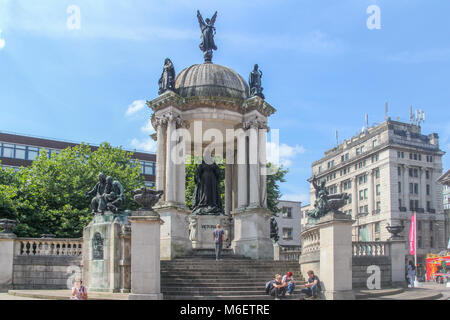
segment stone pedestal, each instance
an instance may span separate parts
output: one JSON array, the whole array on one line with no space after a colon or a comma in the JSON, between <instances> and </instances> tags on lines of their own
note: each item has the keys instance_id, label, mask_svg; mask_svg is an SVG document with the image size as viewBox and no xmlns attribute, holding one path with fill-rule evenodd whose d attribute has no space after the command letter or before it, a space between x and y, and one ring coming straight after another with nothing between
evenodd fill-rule
<instances>
[{"instance_id":1,"label":"stone pedestal","mask_svg":"<svg viewBox=\"0 0 450 320\"><path fill-rule=\"evenodd\" d=\"M105 215L96 215L91 222L83 231L83 281L89 290L93 291L114 292L129 292L130 286L130 249L129 226L126 213L118 215L106 212Z\"/></svg>"},{"instance_id":2,"label":"stone pedestal","mask_svg":"<svg viewBox=\"0 0 450 320\"><path fill-rule=\"evenodd\" d=\"M129 296L129 300L162 300L162 295L160 289L160 229L163 222L159 217L151 212L147 215L141 211L139 216L130 215L129 220L131 223L131 292Z\"/></svg>"},{"instance_id":3,"label":"stone pedestal","mask_svg":"<svg viewBox=\"0 0 450 320\"><path fill-rule=\"evenodd\" d=\"M192 245L189 239L189 227L188 216L190 213L186 208L173 205L159 206L154 208L157 213L159 214L161 219L164 223L161 227L161 237L160 241L161 249L161 260L170 260L183 255L189 254L192 250Z\"/></svg>"},{"instance_id":4,"label":"stone pedestal","mask_svg":"<svg viewBox=\"0 0 450 320\"><path fill-rule=\"evenodd\" d=\"M280 247L278 243L274 243L273 245L274 253L274 261L279 261L280 259Z\"/></svg>"},{"instance_id":5,"label":"stone pedestal","mask_svg":"<svg viewBox=\"0 0 450 320\"><path fill-rule=\"evenodd\" d=\"M13 289L13 270L14 248L14 243L17 235L10 233L0 233L0 292L7 292L8 290Z\"/></svg>"},{"instance_id":6,"label":"stone pedestal","mask_svg":"<svg viewBox=\"0 0 450 320\"><path fill-rule=\"evenodd\" d=\"M391 271L392 286L397 287L406 287L405 278L405 240L389 240L390 244Z\"/></svg>"},{"instance_id":7,"label":"stone pedestal","mask_svg":"<svg viewBox=\"0 0 450 320\"><path fill-rule=\"evenodd\" d=\"M192 242L192 249L215 249L215 243L213 237L213 232L216 228L217 224L221 224L222 229L227 222L228 217L224 215L217 216L205 215L201 215L197 216L190 216L189 219L191 220L195 220L195 228L191 232L190 239ZM225 240L227 239L227 234L224 235ZM225 246L226 241L223 242Z\"/></svg>"},{"instance_id":8,"label":"stone pedestal","mask_svg":"<svg viewBox=\"0 0 450 320\"><path fill-rule=\"evenodd\" d=\"M273 242L270 238L270 220L271 214L266 208L246 208L241 210L236 210L232 213L234 220L234 239L232 242L232 246L234 253L246 256L253 259L268 260L273 260L274 254Z\"/></svg>"},{"instance_id":9,"label":"stone pedestal","mask_svg":"<svg viewBox=\"0 0 450 320\"><path fill-rule=\"evenodd\" d=\"M327 300L351 300L355 299L352 289L352 221L350 216L344 214L334 213L330 213L320 219L318 225L320 229L320 278L322 285L323 294Z\"/></svg>"}]
</instances>

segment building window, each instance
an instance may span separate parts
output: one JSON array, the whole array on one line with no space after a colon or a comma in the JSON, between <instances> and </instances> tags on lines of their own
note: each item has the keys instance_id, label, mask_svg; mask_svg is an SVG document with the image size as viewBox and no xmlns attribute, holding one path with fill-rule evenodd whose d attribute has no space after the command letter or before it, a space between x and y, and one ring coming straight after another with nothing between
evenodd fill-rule
<instances>
[{"instance_id":1,"label":"building window","mask_svg":"<svg viewBox=\"0 0 450 320\"><path fill-rule=\"evenodd\" d=\"M398 154L398 158L404 158L404 152L397 151L399 152L396 154Z\"/></svg>"},{"instance_id":2,"label":"building window","mask_svg":"<svg viewBox=\"0 0 450 320\"><path fill-rule=\"evenodd\" d=\"M144 184L146 187L150 187L151 188L155 187L155 183L151 181L145 181Z\"/></svg>"},{"instance_id":3,"label":"building window","mask_svg":"<svg viewBox=\"0 0 450 320\"><path fill-rule=\"evenodd\" d=\"M375 140L373 140L372 144L374 149L378 144L378 142L375 138Z\"/></svg>"},{"instance_id":4,"label":"building window","mask_svg":"<svg viewBox=\"0 0 450 320\"><path fill-rule=\"evenodd\" d=\"M2 145L2 149L1 156L7 158L14 158L14 147L16 147L12 144L7 144L3 143Z\"/></svg>"},{"instance_id":5,"label":"building window","mask_svg":"<svg viewBox=\"0 0 450 320\"><path fill-rule=\"evenodd\" d=\"M433 231L433 223L434 222L430 221L430 231Z\"/></svg>"},{"instance_id":6,"label":"building window","mask_svg":"<svg viewBox=\"0 0 450 320\"><path fill-rule=\"evenodd\" d=\"M422 225L421 221L418 221L417 224L417 230L420 231L422 230Z\"/></svg>"},{"instance_id":7,"label":"building window","mask_svg":"<svg viewBox=\"0 0 450 320\"><path fill-rule=\"evenodd\" d=\"M27 160L34 160L38 157L39 153L39 148L37 147L27 147Z\"/></svg>"},{"instance_id":8,"label":"building window","mask_svg":"<svg viewBox=\"0 0 450 320\"><path fill-rule=\"evenodd\" d=\"M154 175L155 173L155 163L153 162L143 161L141 161L139 162L142 168L142 174L149 175Z\"/></svg>"},{"instance_id":9,"label":"building window","mask_svg":"<svg viewBox=\"0 0 450 320\"><path fill-rule=\"evenodd\" d=\"M283 240L291 240L293 239L292 232L293 229L291 228L283 228Z\"/></svg>"},{"instance_id":10,"label":"building window","mask_svg":"<svg viewBox=\"0 0 450 320\"><path fill-rule=\"evenodd\" d=\"M401 193L402 191L400 190L402 190L401 186L401 182L398 182L398 192Z\"/></svg>"},{"instance_id":11,"label":"building window","mask_svg":"<svg viewBox=\"0 0 450 320\"><path fill-rule=\"evenodd\" d=\"M412 194L414 193L414 184L413 183L409 183L409 193Z\"/></svg>"},{"instance_id":12,"label":"building window","mask_svg":"<svg viewBox=\"0 0 450 320\"><path fill-rule=\"evenodd\" d=\"M430 195L430 186L428 183L426 186L426 195Z\"/></svg>"},{"instance_id":13,"label":"building window","mask_svg":"<svg viewBox=\"0 0 450 320\"><path fill-rule=\"evenodd\" d=\"M380 170L379 169L375 169L375 178L380 178Z\"/></svg>"},{"instance_id":14,"label":"building window","mask_svg":"<svg viewBox=\"0 0 450 320\"><path fill-rule=\"evenodd\" d=\"M434 246L434 239L432 235L430 238L430 247L433 248Z\"/></svg>"},{"instance_id":15,"label":"building window","mask_svg":"<svg viewBox=\"0 0 450 320\"><path fill-rule=\"evenodd\" d=\"M380 185L378 185L380 184L376 185L376 195L380 196L379 195L381 194L380 189Z\"/></svg>"},{"instance_id":16,"label":"building window","mask_svg":"<svg viewBox=\"0 0 450 320\"><path fill-rule=\"evenodd\" d=\"M415 183L414 186L414 192L415 194L419 194L419 188L418 183Z\"/></svg>"},{"instance_id":17,"label":"building window","mask_svg":"<svg viewBox=\"0 0 450 320\"><path fill-rule=\"evenodd\" d=\"M361 190L359 192L359 200L363 200L364 198L364 192L365 191Z\"/></svg>"},{"instance_id":18,"label":"building window","mask_svg":"<svg viewBox=\"0 0 450 320\"><path fill-rule=\"evenodd\" d=\"M430 174L429 170L426 170L426 179L430 179Z\"/></svg>"},{"instance_id":19,"label":"building window","mask_svg":"<svg viewBox=\"0 0 450 320\"><path fill-rule=\"evenodd\" d=\"M380 231L380 222L376 222L378 223L375 223L375 233L379 233Z\"/></svg>"},{"instance_id":20,"label":"building window","mask_svg":"<svg viewBox=\"0 0 450 320\"><path fill-rule=\"evenodd\" d=\"M292 218L292 208L290 207L283 207L282 212L283 212L282 215L283 218Z\"/></svg>"},{"instance_id":21,"label":"building window","mask_svg":"<svg viewBox=\"0 0 450 320\"><path fill-rule=\"evenodd\" d=\"M376 204L376 213L380 213L381 211L381 201L377 201Z\"/></svg>"},{"instance_id":22,"label":"building window","mask_svg":"<svg viewBox=\"0 0 450 320\"><path fill-rule=\"evenodd\" d=\"M420 236L418 236L418 241L417 239L418 243L418 248L422 248L422 237Z\"/></svg>"},{"instance_id":23,"label":"building window","mask_svg":"<svg viewBox=\"0 0 450 320\"><path fill-rule=\"evenodd\" d=\"M399 165L398 170L398 176L401 176L401 168Z\"/></svg>"}]
</instances>

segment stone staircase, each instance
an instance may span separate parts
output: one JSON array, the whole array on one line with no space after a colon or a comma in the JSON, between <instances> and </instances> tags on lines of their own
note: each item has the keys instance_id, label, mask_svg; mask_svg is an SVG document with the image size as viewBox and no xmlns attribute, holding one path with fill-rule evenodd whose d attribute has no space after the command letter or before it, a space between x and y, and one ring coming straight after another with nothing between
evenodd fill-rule
<instances>
[{"instance_id":1,"label":"stone staircase","mask_svg":"<svg viewBox=\"0 0 450 320\"><path fill-rule=\"evenodd\" d=\"M265 300L274 298L265 294L265 283L273 278L276 273L283 275L290 270L297 282L296 294L301 290L299 283L303 283L303 278L297 261L284 261L254 260L224 252L222 261L216 261L211 252L205 250L188 257L183 257L169 261L161 261L161 289L165 300L215 300L219 299L226 300ZM299 298L295 294L289 298Z\"/></svg>"}]
</instances>

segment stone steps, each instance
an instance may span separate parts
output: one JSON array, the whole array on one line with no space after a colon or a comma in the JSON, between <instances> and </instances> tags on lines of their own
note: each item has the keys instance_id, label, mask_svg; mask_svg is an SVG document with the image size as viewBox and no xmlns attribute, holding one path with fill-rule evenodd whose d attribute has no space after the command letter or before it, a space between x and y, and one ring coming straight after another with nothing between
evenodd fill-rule
<instances>
[{"instance_id":1,"label":"stone steps","mask_svg":"<svg viewBox=\"0 0 450 320\"><path fill-rule=\"evenodd\" d=\"M276 261L243 259L238 257L225 257L220 261L210 258L194 256L190 257L185 257L169 261L161 261L161 290L166 300L203 300L208 299L213 300L217 299L228 300L260 300L275 299L265 294L265 283L273 278L276 273L283 275L288 271L293 272L294 278L299 282L303 280L298 262L294 261ZM294 295L285 298L288 299L298 299L299 295ZM296 292L298 293L303 286L297 285Z\"/></svg>"}]
</instances>

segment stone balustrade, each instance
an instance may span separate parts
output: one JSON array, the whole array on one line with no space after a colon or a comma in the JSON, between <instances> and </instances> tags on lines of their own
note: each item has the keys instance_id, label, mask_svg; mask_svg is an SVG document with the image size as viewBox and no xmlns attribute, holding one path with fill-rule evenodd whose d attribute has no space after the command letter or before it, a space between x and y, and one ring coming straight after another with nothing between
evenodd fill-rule
<instances>
[{"instance_id":1,"label":"stone balustrade","mask_svg":"<svg viewBox=\"0 0 450 320\"><path fill-rule=\"evenodd\" d=\"M390 246L388 242L374 241L376 242L352 242L352 257L390 257L389 246Z\"/></svg>"},{"instance_id":2,"label":"stone balustrade","mask_svg":"<svg viewBox=\"0 0 450 320\"><path fill-rule=\"evenodd\" d=\"M17 238L15 241L15 256L82 256L82 239L62 238L57 239L53 238Z\"/></svg>"},{"instance_id":3,"label":"stone balustrade","mask_svg":"<svg viewBox=\"0 0 450 320\"><path fill-rule=\"evenodd\" d=\"M305 254L316 252L320 251L320 229L316 226L309 228L302 232L301 236L302 240L302 253Z\"/></svg>"},{"instance_id":4,"label":"stone balustrade","mask_svg":"<svg viewBox=\"0 0 450 320\"><path fill-rule=\"evenodd\" d=\"M300 257L301 253L301 247L299 246L280 246L280 249L279 260L284 261L298 261Z\"/></svg>"}]
</instances>

